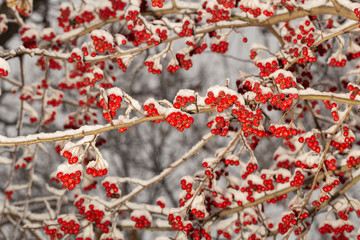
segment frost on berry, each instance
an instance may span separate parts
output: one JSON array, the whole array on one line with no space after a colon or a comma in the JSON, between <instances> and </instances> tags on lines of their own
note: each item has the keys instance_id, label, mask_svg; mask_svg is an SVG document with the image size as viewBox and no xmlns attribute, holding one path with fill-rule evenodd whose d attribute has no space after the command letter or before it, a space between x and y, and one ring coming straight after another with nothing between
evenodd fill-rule
<instances>
[{"instance_id":1,"label":"frost on berry","mask_svg":"<svg viewBox=\"0 0 360 240\"><path fill-rule=\"evenodd\" d=\"M5 60L2 58L0 58L0 78L4 76L5 77L9 75L10 71L10 67L6 60Z\"/></svg>"}]
</instances>

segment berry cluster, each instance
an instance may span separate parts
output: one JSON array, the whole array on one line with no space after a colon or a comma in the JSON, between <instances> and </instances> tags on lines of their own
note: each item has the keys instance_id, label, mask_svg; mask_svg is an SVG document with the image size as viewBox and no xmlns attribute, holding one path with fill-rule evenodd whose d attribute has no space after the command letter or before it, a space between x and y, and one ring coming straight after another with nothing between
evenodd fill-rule
<instances>
[{"instance_id":1,"label":"berry cluster","mask_svg":"<svg viewBox=\"0 0 360 240\"><path fill-rule=\"evenodd\" d=\"M193 34L192 24L190 24L190 18L189 20L185 19L182 26L182 30L179 32L179 36L182 37L191 37Z\"/></svg>"},{"instance_id":2,"label":"berry cluster","mask_svg":"<svg viewBox=\"0 0 360 240\"><path fill-rule=\"evenodd\" d=\"M63 157L64 157L68 159L68 163L71 164L77 163L79 159L78 158L75 154L74 156L70 151L65 151L62 153Z\"/></svg>"},{"instance_id":3,"label":"berry cluster","mask_svg":"<svg viewBox=\"0 0 360 240\"><path fill-rule=\"evenodd\" d=\"M106 175L108 171L107 168L102 169L98 169L94 167L87 167L86 172L87 174L92 176L93 177L101 177Z\"/></svg>"},{"instance_id":4,"label":"berry cluster","mask_svg":"<svg viewBox=\"0 0 360 240\"><path fill-rule=\"evenodd\" d=\"M216 4L215 0L214 2L207 1L209 2L204 2L203 7L206 11L206 12L210 17L205 21L208 23L212 23L216 22L229 20L230 12L230 11L226 9L224 5L220 4L221 5ZM230 5L225 3L225 5L229 7ZM234 6L234 4L231 5Z\"/></svg>"},{"instance_id":5,"label":"berry cluster","mask_svg":"<svg viewBox=\"0 0 360 240\"><path fill-rule=\"evenodd\" d=\"M358 157L350 156L346 162L348 167L351 168L359 164L360 162L360 157Z\"/></svg>"},{"instance_id":6,"label":"berry cluster","mask_svg":"<svg viewBox=\"0 0 360 240\"><path fill-rule=\"evenodd\" d=\"M294 175L293 180L290 181L290 186L300 187L302 185L305 178L304 174L301 172L303 171L297 170Z\"/></svg>"},{"instance_id":7,"label":"berry cluster","mask_svg":"<svg viewBox=\"0 0 360 240\"><path fill-rule=\"evenodd\" d=\"M163 6L163 4L165 0L152 0L152 5L153 7L157 7L162 8Z\"/></svg>"},{"instance_id":8,"label":"berry cluster","mask_svg":"<svg viewBox=\"0 0 360 240\"><path fill-rule=\"evenodd\" d=\"M286 138L284 139L290 138L298 134L298 130L294 128L286 126L287 125L272 125L269 127L269 131L273 133L273 135L277 138Z\"/></svg>"},{"instance_id":9,"label":"berry cluster","mask_svg":"<svg viewBox=\"0 0 360 240\"><path fill-rule=\"evenodd\" d=\"M154 99L149 99L144 103L143 110L147 112L146 117L157 116L159 116L162 108ZM152 122L158 123L164 120L156 120ZM159 111L160 109L160 113Z\"/></svg>"},{"instance_id":10,"label":"berry cluster","mask_svg":"<svg viewBox=\"0 0 360 240\"><path fill-rule=\"evenodd\" d=\"M152 218L149 212L145 210L134 210L131 214L131 220L135 222L135 228L138 228L143 229L147 227L150 227L151 225Z\"/></svg>"},{"instance_id":11,"label":"berry cluster","mask_svg":"<svg viewBox=\"0 0 360 240\"><path fill-rule=\"evenodd\" d=\"M256 128L260 125L260 122L263 118L263 114L261 109L257 109L256 111L253 111L247 108L246 106L242 105L238 102L237 103L236 101L235 106L232 110L232 114L236 115L237 117L238 122L242 124L242 125L241 129L246 133L243 135L248 136L249 133L261 137L265 136L265 132L264 130L260 130Z\"/></svg>"},{"instance_id":12,"label":"berry cluster","mask_svg":"<svg viewBox=\"0 0 360 240\"><path fill-rule=\"evenodd\" d=\"M349 83L347 86L347 91L348 89L351 93L350 96L350 100L351 98L352 100L356 98L357 95L360 95L360 86L356 84L352 83Z\"/></svg>"},{"instance_id":13,"label":"berry cluster","mask_svg":"<svg viewBox=\"0 0 360 240\"><path fill-rule=\"evenodd\" d=\"M110 51L108 52L113 53L115 50L114 42L114 38L110 33L103 30L95 30L91 32L91 37L93 41L93 46L94 44L95 50L99 53L103 53L106 51Z\"/></svg>"},{"instance_id":14,"label":"berry cluster","mask_svg":"<svg viewBox=\"0 0 360 240\"><path fill-rule=\"evenodd\" d=\"M216 52L222 54L223 54L228 51L228 45L229 45L228 41L224 40L218 41L220 40L217 40L213 42L210 49L212 50L210 51Z\"/></svg>"},{"instance_id":15,"label":"berry cluster","mask_svg":"<svg viewBox=\"0 0 360 240\"><path fill-rule=\"evenodd\" d=\"M232 90L222 87L215 86L215 87L210 88L207 93L207 97L205 99L205 103L211 107L214 108L220 113L227 109L235 103L238 99L238 98L237 94L232 91Z\"/></svg>"},{"instance_id":16,"label":"berry cluster","mask_svg":"<svg viewBox=\"0 0 360 240\"><path fill-rule=\"evenodd\" d=\"M215 120L212 120L207 123L207 126L211 129L211 133L217 135L222 136L226 136L229 130L229 121L224 119L225 118L221 116L217 116L216 118L215 116Z\"/></svg>"},{"instance_id":17,"label":"berry cluster","mask_svg":"<svg viewBox=\"0 0 360 240\"><path fill-rule=\"evenodd\" d=\"M287 94L281 93L282 94L277 94L272 97L270 103L272 105L276 108L280 109L282 111L286 111L284 110L290 109L293 103L293 100L295 100L299 98L299 95L295 93L296 94L289 93L291 94Z\"/></svg>"},{"instance_id":18,"label":"berry cluster","mask_svg":"<svg viewBox=\"0 0 360 240\"><path fill-rule=\"evenodd\" d=\"M20 31L21 37L22 42L24 47L29 49L33 49L37 47L37 43L40 37L36 26L30 25L24 25L26 26L22 27Z\"/></svg>"},{"instance_id":19,"label":"berry cluster","mask_svg":"<svg viewBox=\"0 0 360 240\"><path fill-rule=\"evenodd\" d=\"M180 68L184 68L186 70L190 69L192 66L192 61L189 55L189 54L178 53L177 52L176 57L179 63Z\"/></svg>"},{"instance_id":20,"label":"berry cluster","mask_svg":"<svg viewBox=\"0 0 360 240\"><path fill-rule=\"evenodd\" d=\"M293 211L289 213L284 215L279 223L278 227L279 231L282 235L286 234L291 227L296 224L297 224L297 222L296 218L298 214L298 211L294 210ZM306 211L304 211L300 217L300 220L307 218L309 215L310 214Z\"/></svg>"},{"instance_id":21,"label":"berry cluster","mask_svg":"<svg viewBox=\"0 0 360 240\"><path fill-rule=\"evenodd\" d=\"M80 214L84 215L85 219L91 222L94 222L99 229L103 232L107 233L109 230L110 221L106 218L104 206L94 201L94 202L88 200L84 201L86 200L81 196L78 196L75 201L75 206L79 211Z\"/></svg>"},{"instance_id":22,"label":"berry cluster","mask_svg":"<svg viewBox=\"0 0 360 240\"><path fill-rule=\"evenodd\" d=\"M246 167L246 171L242 174L241 178L244 179L245 179L250 175L256 170L258 169L258 165L255 163L251 163L250 161Z\"/></svg>"},{"instance_id":23,"label":"berry cluster","mask_svg":"<svg viewBox=\"0 0 360 240\"><path fill-rule=\"evenodd\" d=\"M61 239L63 236L63 234L61 233L56 232L58 231L56 227L50 226L46 226L42 228L44 229L42 230L44 230L46 235L50 235L49 236L51 240L57 239Z\"/></svg>"},{"instance_id":24,"label":"berry cluster","mask_svg":"<svg viewBox=\"0 0 360 240\"><path fill-rule=\"evenodd\" d=\"M146 60L145 62L145 66L148 67L148 72L150 73L157 74L161 74L162 70L162 65L160 63L160 58L158 57L156 58L151 58Z\"/></svg>"},{"instance_id":25,"label":"berry cluster","mask_svg":"<svg viewBox=\"0 0 360 240\"><path fill-rule=\"evenodd\" d=\"M326 234L341 235L345 232L349 233L353 231L354 229L354 227L350 222L342 220L343 219L336 219L338 220L327 221L325 220L321 225L319 228L319 232L323 235Z\"/></svg>"},{"instance_id":26,"label":"berry cluster","mask_svg":"<svg viewBox=\"0 0 360 240\"><path fill-rule=\"evenodd\" d=\"M71 63L73 63L75 61L77 62L77 66L80 67L82 66L83 54L83 52L78 48L74 48L71 53L71 57L68 58L68 62Z\"/></svg>"},{"instance_id":27,"label":"berry cluster","mask_svg":"<svg viewBox=\"0 0 360 240\"><path fill-rule=\"evenodd\" d=\"M346 60L346 56L344 55L336 55L338 56L334 56L328 59L328 62L329 66L334 67L345 67L347 61Z\"/></svg>"},{"instance_id":28,"label":"berry cluster","mask_svg":"<svg viewBox=\"0 0 360 240\"><path fill-rule=\"evenodd\" d=\"M103 183L102 185L104 186L106 193L107 191L106 196L109 198L120 198L120 192L118 186L110 180L106 179Z\"/></svg>"},{"instance_id":29,"label":"berry cluster","mask_svg":"<svg viewBox=\"0 0 360 240\"><path fill-rule=\"evenodd\" d=\"M193 124L194 120L189 114L179 111L174 111L176 112L171 112L171 113L167 115L166 120L171 126L175 127L178 131L182 132L185 128L191 128L189 127Z\"/></svg>"},{"instance_id":30,"label":"berry cluster","mask_svg":"<svg viewBox=\"0 0 360 240\"><path fill-rule=\"evenodd\" d=\"M188 235L191 230L192 230L193 226L191 222L187 221L183 221L182 217L180 215L171 213L168 216L168 220L170 225L171 225L173 230L177 231L177 230L186 232Z\"/></svg>"},{"instance_id":31,"label":"berry cluster","mask_svg":"<svg viewBox=\"0 0 360 240\"><path fill-rule=\"evenodd\" d=\"M174 101L173 106L178 109L180 108L184 108L187 104L191 104L195 103L195 93L193 92L187 93L189 92L179 91Z\"/></svg>"},{"instance_id":32,"label":"berry cluster","mask_svg":"<svg viewBox=\"0 0 360 240\"><path fill-rule=\"evenodd\" d=\"M292 76L289 76L285 77L283 73L281 73L275 78L274 82L279 85L279 88L283 90L283 89L295 87L296 85L296 80L295 82Z\"/></svg>"},{"instance_id":33,"label":"berry cluster","mask_svg":"<svg viewBox=\"0 0 360 240\"><path fill-rule=\"evenodd\" d=\"M110 94L107 98L107 100L106 102L104 98L101 99L99 104L103 107L103 117L109 122L111 121L116 114L116 110L120 108L121 107L122 97L119 95L114 94Z\"/></svg>"},{"instance_id":34,"label":"berry cluster","mask_svg":"<svg viewBox=\"0 0 360 240\"><path fill-rule=\"evenodd\" d=\"M57 221L60 225L60 230L66 234L73 234L77 235L79 233L80 225L78 221L75 216L69 215L65 216L60 216Z\"/></svg>"},{"instance_id":35,"label":"berry cluster","mask_svg":"<svg viewBox=\"0 0 360 240\"><path fill-rule=\"evenodd\" d=\"M67 187L70 191L74 189L76 185L80 183L81 181L82 170L76 170L76 171L69 173L65 173L61 171L58 171L57 176L58 180L59 178L62 183L62 186L65 190ZM82 169L81 165L77 165L75 166L80 166ZM61 164L59 167L62 166ZM69 168L71 169L70 166ZM77 167L76 169L78 169Z\"/></svg>"},{"instance_id":36,"label":"berry cluster","mask_svg":"<svg viewBox=\"0 0 360 240\"><path fill-rule=\"evenodd\" d=\"M345 125L342 129L342 131L338 132L334 137L334 138L331 142L331 146L332 146L342 152L348 148L352 148L352 144L355 140L355 136L353 132L346 126Z\"/></svg>"},{"instance_id":37,"label":"berry cluster","mask_svg":"<svg viewBox=\"0 0 360 240\"><path fill-rule=\"evenodd\" d=\"M259 59L255 62L255 66L257 66L258 67L260 71L259 76L262 77L266 77L268 76L279 69L278 61L276 59L272 58L267 58L269 59L265 59L259 60Z\"/></svg>"},{"instance_id":38,"label":"berry cluster","mask_svg":"<svg viewBox=\"0 0 360 240\"><path fill-rule=\"evenodd\" d=\"M337 103L334 102L332 103L329 102L331 101L323 100L323 102L326 108L331 110L331 116L333 116L334 121L339 121L339 118L338 107Z\"/></svg>"}]
</instances>

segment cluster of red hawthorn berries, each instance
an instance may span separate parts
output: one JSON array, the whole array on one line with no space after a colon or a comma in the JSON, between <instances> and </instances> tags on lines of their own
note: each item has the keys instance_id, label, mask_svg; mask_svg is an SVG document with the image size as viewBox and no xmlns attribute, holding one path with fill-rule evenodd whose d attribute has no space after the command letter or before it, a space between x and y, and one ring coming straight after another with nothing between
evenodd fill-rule
<instances>
[{"instance_id":1,"label":"cluster of red hawthorn berries","mask_svg":"<svg viewBox=\"0 0 360 240\"><path fill-rule=\"evenodd\" d=\"M256 170L258 169L258 165L255 163L251 163L250 161L246 167L246 171L242 174L241 178L244 179L245 179Z\"/></svg>"},{"instance_id":2,"label":"cluster of red hawthorn berries","mask_svg":"<svg viewBox=\"0 0 360 240\"><path fill-rule=\"evenodd\" d=\"M342 56L329 58L328 64L330 65L328 66L335 67L345 67L347 60L346 62L346 58L345 55L340 55Z\"/></svg>"},{"instance_id":3,"label":"cluster of red hawthorn berries","mask_svg":"<svg viewBox=\"0 0 360 240\"><path fill-rule=\"evenodd\" d=\"M294 210L291 210L293 211L289 213L284 215L278 225L279 232L283 235L287 233L290 228L294 225L297 224L297 219L298 211ZM307 211L304 211L300 217L301 220L307 218L309 215Z\"/></svg>"},{"instance_id":4,"label":"cluster of red hawthorn berries","mask_svg":"<svg viewBox=\"0 0 360 240\"><path fill-rule=\"evenodd\" d=\"M33 49L37 47L37 42L39 39L39 33L35 26L25 26L20 29L21 38L24 47L29 49Z\"/></svg>"},{"instance_id":5,"label":"cluster of red hawthorn berries","mask_svg":"<svg viewBox=\"0 0 360 240\"><path fill-rule=\"evenodd\" d=\"M293 94L291 93L287 94L281 93L279 94L273 95L269 103L274 106L274 107L279 109L282 111L284 111L291 108L293 101L294 100L298 99L299 95L297 93Z\"/></svg>"},{"instance_id":6,"label":"cluster of red hawthorn berries","mask_svg":"<svg viewBox=\"0 0 360 240\"><path fill-rule=\"evenodd\" d=\"M165 0L152 0L152 5L153 7L157 7L162 8L163 6L163 4Z\"/></svg>"},{"instance_id":7,"label":"cluster of red hawthorn berries","mask_svg":"<svg viewBox=\"0 0 360 240\"><path fill-rule=\"evenodd\" d=\"M63 234L61 233L56 232L58 231L57 227L50 226L46 226L42 228L44 229L42 230L44 230L46 235L50 235L49 236L51 240L57 239L61 239L63 236Z\"/></svg>"},{"instance_id":8,"label":"cluster of red hawthorn berries","mask_svg":"<svg viewBox=\"0 0 360 240\"><path fill-rule=\"evenodd\" d=\"M312 203L312 205L316 207L320 207L321 204L326 201L329 200L329 195L325 194L326 193L321 193L320 198L318 200L314 200Z\"/></svg>"},{"instance_id":9,"label":"cluster of red hawthorn berries","mask_svg":"<svg viewBox=\"0 0 360 240\"><path fill-rule=\"evenodd\" d=\"M296 86L296 82L294 81L293 77L289 76L285 77L283 73L281 73L275 78L274 82L279 85L279 88L283 90L284 89L288 88L292 88Z\"/></svg>"},{"instance_id":10,"label":"cluster of red hawthorn berries","mask_svg":"<svg viewBox=\"0 0 360 240\"><path fill-rule=\"evenodd\" d=\"M103 232L107 233L109 230L110 221L106 219L105 210L103 206L104 205L100 205L94 202L89 201L84 199L84 198L80 196L76 198L75 203L74 203L80 214L84 216L86 220L91 221L89 222L94 222L99 229Z\"/></svg>"},{"instance_id":11,"label":"cluster of red hawthorn berries","mask_svg":"<svg viewBox=\"0 0 360 240\"><path fill-rule=\"evenodd\" d=\"M176 231L176 230L183 231L187 233L187 235L189 234L193 227L192 223L189 221L184 221L180 215L179 214L175 214L171 213L168 215L168 219L169 223L172 227L172 229Z\"/></svg>"},{"instance_id":12,"label":"cluster of red hawthorn berries","mask_svg":"<svg viewBox=\"0 0 360 240\"><path fill-rule=\"evenodd\" d=\"M334 138L331 142L331 146L332 146L337 149L341 152L343 152L345 149L353 147L352 146L352 144L355 140L353 132L346 126L345 125L342 129L342 131L337 133L334 137Z\"/></svg>"},{"instance_id":13,"label":"cluster of red hawthorn berries","mask_svg":"<svg viewBox=\"0 0 360 240\"><path fill-rule=\"evenodd\" d=\"M253 7L249 5L249 6L241 4L240 4L239 8L243 11L250 14L250 15L254 15L252 16L256 18L258 17L262 14L261 9L259 7L251 8Z\"/></svg>"},{"instance_id":14,"label":"cluster of red hawthorn berries","mask_svg":"<svg viewBox=\"0 0 360 240\"><path fill-rule=\"evenodd\" d=\"M181 108L185 107L187 104L191 104L195 103L195 97L193 96L182 96L178 94L175 99L175 102L173 104L174 107L178 109Z\"/></svg>"},{"instance_id":15,"label":"cluster of red hawthorn berries","mask_svg":"<svg viewBox=\"0 0 360 240\"><path fill-rule=\"evenodd\" d=\"M326 108L331 110L331 115L332 117L333 115L334 121L339 121L339 116L337 103L333 102L334 103L329 102L331 101L323 100L323 102Z\"/></svg>"},{"instance_id":16,"label":"cluster of red hawthorn berries","mask_svg":"<svg viewBox=\"0 0 360 240\"><path fill-rule=\"evenodd\" d=\"M178 131L182 132L185 128L190 128L194 121L193 117L192 117L188 114L184 112L178 111L174 111L167 115L166 119L165 119L171 126L175 127Z\"/></svg>"},{"instance_id":17,"label":"cluster of red hawthorn berries","mask_svg":"<svg viewBox=\"0 0 360 240\"><path fill-rule=\"evenodd\" d=\"M179 32L179 36L182 37L189 37L193 35L192 23L191 25L190 23L191 19L185 19L182 26L182 30Z\"/></svg>"},{"instance_id":18,"label":"cluster of red hawthorn berries","mask_svg":"<svg viewBox=\"0 0 360 240\"><path fill-rule=\"evenodd\" d=\"M186 44L191 47L192 47L192 49L189 54L191 56L198 54L200 54L207 48L207 44L206 43L202 43L201 45L201 43L197 44L194 42L189 40L185 42L187 43Z\"/></svg>"},{"instance_id":19,"label":"cluster of red hawthorn berries","mask_svg":"<svg viewBox=\"0 0 360 240\"><path fill-rule=\"evenodd\" d=\"M77 171L69 173L65 173L61 172L61 171L57 173L57 178L62 182L62 186L65 190L67 187L70 191L74 189L76 185L80 183L81 181L81 179L82 171L78 170Z\"/></svg>"},{"instance_id":20,"label":"cluster of red hawthorn berries","mask_svg":"<svg viewBox=\"0 0 360 240\"><path fill-rule=\"evenodd\" d=\"M70 63L77 62L77 64L76 65L80 67L83 65L82 62L83 58L83 54L81 50L78 48L74 48L71 53L70 57L68 58L68 62Z\"/></svg>"},{"instance_id":21,"label":"cluster of red hawthorn berries","mask_svg":"<svg viewBox=\"0 0 360 240\"><path fill-rule=\"evenodd\" d=\"M106 192L106 196L109 198L119 198L120 196L119 188L118 188L117 184L109 180L107 180L102 184L104 187Z\"/></svg>"},{"instance_id":22,"label":"cluster of red hawthorn berries","mask_svg":"<svg viewBox=\"0 0 360 240\"><path fill-rule=\"evenodd\" d=\"M351 98L352 100L356 98L357 95L360 95L360 86L356 84L352 83L349 83L347 86L347 91L348 89L351 93L350 96L350 100Z\"/></svg>"},{"instance_id":23,"label":"cluster of red hawthorn berries","mask_svg":"<svg viewBox=\"0 0 360 240\"><path fill-rule=\"evenodd\" d=\"M87 174L92 176L93 177L101 177L106 175L108 171L107 168L99 169L98 169L94 167L87 167L86 172Z\"/></svg>"},{"instance_id":24,"label":"cluster of red hawthorn berries","mask_svg":"<svg viewBox=\"0 0 360 240\"><path fill-rule=\"evenodd\" d=\"M146 117L155 116L159 116L160 114L158 110L159 107L162 107L154 100L149 101L145 102L144 107L143 105L143 110L147 112ZM158 123L164 120L156 120L152 122Z\"/></svg>"},{"instance_id":25,"label":"cluster of red hawthorn berries","mask_svg":"<svg viewBox=\"0 0 360 240\"><path fill-rule=\"evenodd\" d=\"M309 148L318 153L319 153L321 149L320 148L318 140L317 142L317 137L314 135L309 136L311 137L306 137L304 140L304 137L299 137L298 141L301 143L306 142Z\"/></svg>"},{"instance_id":26,"label":"cluster of red hawthorn berries","mask_svg":"<svg viewBox=\"0 0 360 240\"><path fill-rule=\"evenodd\" d=\"M180 207L184 206L187 201L193 197L193 193L192 195L193 189L193 184L189 178L183 177L180 182L181 184L181 189L186 191L185 192L184 195L185 195L183 199L181 197L179 200Z\"/></svg>"},{"instance_id":27,"label":"cluster of red hawthorn berries","mask_svg":"<svg viewBox=\"0 0 360 240\"><path fill-rule=\"evenodd\" d=\"M211 129L211 133L217 135L222 136L226 136L229 130L229 121L227 120L225 120L225 118L221 116L216 116L214 120L212 120L206 124Z\"/></svg>"},{"instance_id":28,"label":"cluster of red hawthorn berries","mask_svg":"<svg viewBox=\"0 0 360 240\"><path fill-rule=\"evenodd\" d=\"M272 58L267 58L269 59L265 59L259 60L259 59L255 62L255 66L257 66L258 67L260 71L259 76L262 77L266 77L268 76L279 69L278 61L276 59Z\"/></svg>"},{"instance_id":29,"label":"cluster of red hawthorn berries","mask_svg":"<svg viewBox=\"0 0 360 240\"><path fill-rule=\"evenodd\" d=\"M150 213L144 210L145 211L139 210L134 210L131 214L131 220L135 222L135 228L138 228L143 229L151 226L151 221L152 221Z\"/></svg>"},{"instance_id":30,"label":"cluster of red hawthorn berries","mask_svg":"<svg viewBox=\"0 0 360 240\"><path fill-rule=\"evenodd\" d=\"M121 107L122 97L118 95L114 94L110 94L107 98L107 100L106 102L104 98L101 99L99 104L103 107L103 117L109 122L111 121L116 114L116 110L120 108Z\"/></svg>"},{"instance_id":31,"label":"cluster of red hawthorn berries","mask_svg":"<svg viewBox=\"0 0 360 240\"><path fill-rule=\"evenodd\" d=\"M62 68L60 63L56 60L52 58L50 58L49 61L48 65L50 69L59 70L63 69ZM45 57L40 57L37 62L36 65L41 67L41 70L45 70L46 68L46 62ZM0 71L0 77L1 75L1 69Z\"/></svg>"},{"instance_id":32,"label":"cluster of red hawthorn berries","mask_svg":"<svg viewBox=\"0 0 360 240\"><path fill-rule=\"evenodd\" d=\"M71 164L77 163L79 159L78 158L74 153L74 155L69 151L65 151L62 153L63 157L64 157L68 159L68 163Z\"/></svg>"},{"instance_id":33,"label":"cluster of red hawthorn berries","mask_svg":"<svg viewBox=\"0 0 360 240\"><path fill-rule=\"evenodd\" d=\"M206 20L207 23L210 23L229 20L230 12L230 10L228 10L221 4L218 5L215 1L213 2L206 2L208 1L204 2L202 6L209 15L210 17L207 19ZM197 13L201 16L202 16L202 13L200 12Z\"/></svg>"},{"instance_id":34,"label":"cluster of red hawthorn berries","mask_svg":"<svg viewBox=\"0 0 360 240\"><path fill-rule=\"evenodd\" d=\"M298 134L298 130L295 128L289 127L286 125L272 125L269 127L269 131L273 133L273 135L277 138L292 138L290 137L295 136Z\"/></svg>"},{"instance_id":35,"label":"cluster of red hawthorn berries","mask_svg":"<svg viewBox=\"0 0 360 240\"><path fill-rule=\"evenodd\" d=\"M210 49L212 50L210 51L216 52L222 54L223 54L228 51L228 47L229 43L225 39L221 40L216 39L212 44Z\"/></svg>"},{"instance_id":36,"label":"cluster of red hawthorn berries","mask_svg":"<svg viewBox=\"0 0 360 240\"><path fill-rule=\"evenodd\" d=\"M9 200L10 200L12 195L14 192L11 190L7 190L9 191L5 191L6 198Z\"/></svg>"},{"instance_id":37,"label":"cluster of red hawthorn berries","mask_svg":"<svg viewBox=\"0 0 360 240\"><path fill-rule=\"evenodd\" d=\"M354 167L354 166L359 164L360 162L360 157L358 157L350 156L347 161L347 166L350 168Z\"/></svg>"},{"instance_id":38,"label":"cluster of red hawthorn berries","mask_svg":"<svg viewBox=\"0 0 360 240\"><path fill-rule=\"evenodd\" d=\"M159 61L160 61L160 58L158 57L156 58L151 58L145 61L145 66L148 67L148 72L150 73L157 74L161 74L162 70L162 67Z\"/></svg>"},{"instance_id":39,"label":"cluster of red hawthorn berries","mask_svg":"<svg viewBox=\"0 0 360 240\"><path fill-rule=\"evenodd\" d=\"M344 233L345 232L349 233L353 231L354 230L354 226L348 222L341 219L337 219L339 220L330 220L332 221L331 223L328 221L324 221L319 229L319 232L323 235L327 234L340 235Z\"/></svg>"},{"instance_id":40,"label":"cluster of red hawthorn berries","mask_svg":"<svg viewBox=\"0 0 360 240\"><path fill-rule=\"evenodd\" d=\"M209 90L205 99L205 103L211 107L214 108L216 108L217 112L221 113L222 112L227 109L231 106L237 101L238 97L235 93L229 92L231 93L226 93L226 89L215 92L210 89Z\"/></svg>"},{"instance_id":41,"label":"cluster of red hawthorn berries","mask_svg":"<svg viewBox=\"0 0 360 240\"><path fill-rule=\"evenodd\" d=\"M290 181L290 186L300 187L303 183L305 178L304 174L301 172L303 171L297 170L294 175L293 180Z\"/></svg>"},{"instance_id":42,"label":"cluster of red hawthorn berries","mask_svg":"<svg viewBox=\"0 0 360 240\"><path fill-rule=\"evenodd\" d=\"M334 188L340 183L339 180L336 179L334 180L330 183L323 184L325 185L322 187L322 188L324 192L328 192L332 191L333 187Z\"/></svg>"},{"instance_id":43,"label":"cluster of red hawthorn berries","mask_svg":"<svg viewBox=\"0 0 360 240\"><path fill-rule=\"evenodd\" d=\"M60 230L66 234L73 234L77 235L79 233L80 225L78 221L75 216L68 215L70 216L62 216L58 218L57 222L58 222L60 226Z\"/></svg>"},{"instance_id":44,"label":"cluster of red hawthorn berries","mask_svg":"<svg viewBox=\"0 0 360 240\"><path fill-rule=\"evenodd\" d=\"M189 54L179 53L178 54L177 52L176 57L179 63L180 68L184 68L186 70L190 69L193 66L192 61Z\"/></svg>"}]
</instances>

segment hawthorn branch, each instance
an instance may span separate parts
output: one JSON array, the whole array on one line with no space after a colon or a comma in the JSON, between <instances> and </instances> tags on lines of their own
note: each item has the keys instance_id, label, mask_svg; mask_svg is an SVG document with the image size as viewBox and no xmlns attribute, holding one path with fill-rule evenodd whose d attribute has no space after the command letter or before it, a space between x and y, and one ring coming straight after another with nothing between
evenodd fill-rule
<instances>
[{"instance_id":1,"label":"hawthorn branch","mask_svg":"<svg viewBox=\"0 0 360 240\"><path fill-rule=\"evenodd\" d=\"M114 124L113 126L109 124L103 125L83 126L76 130L68 130L60 132L60 131L53 133L44 133L36 134L25 136L11 138L9 137L0 136L0 146L18 146L34 144L38 143L51 142L63 140L70 140L90 135L95 135L115 129L129 127L140 124L140 123L165 119L167 117L164 115L158 115L160 116L145 117L140 119L136 118L133 120L126 123ZM214 109L210 108L202 108L204 109L199 109L199 113L207 113L215 111ZM189 113L196 113L196 111L194 110L189 111Z\"/></svg>"}]
</instances>

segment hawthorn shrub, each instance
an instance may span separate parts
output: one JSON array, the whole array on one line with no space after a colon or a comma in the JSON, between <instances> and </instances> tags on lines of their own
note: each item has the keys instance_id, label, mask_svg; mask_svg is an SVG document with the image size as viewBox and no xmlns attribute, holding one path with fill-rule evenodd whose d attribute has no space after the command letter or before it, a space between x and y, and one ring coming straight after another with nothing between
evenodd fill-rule
<instances>
[{"instance_id":1,"label":"hawthorn shrub","mask_svg":"<svg viewBox=\"0 0 360 240\"><path fill-rule=\"evenodd\" d=\"M213 0L191 1L167 0L117 0L60 2L55 19L46 19L45 23L36 24L31 0L7 0L4 12L0 14L0 34L8 40L0 49L1 103L1 124L5 129L0 137L2 173L0 216L1 233L4 239L36 239L117 240L136 237L164 239L306 239L311 235L329 239L359 239L360 196L355 189L360 178L359 122L360 88L359 70L360 44L360 3L347 0L318 1L314 0ZM145 83L150 76L158 76L161 81L178 77L206 59L205 53L234 58L230 45L240 45L248 57L237 79L209 79L210 87L206 82L193 89L162 85L163 90L173 94L167 99L157 99L159 89ZM143 159L132 166L138 172L149 160L141 152L145 146L123 147L143 125L147 125L137 136L158 145L158 151L151 155L158 167L145 174L117 174L115 156L120 150L127 160L122 159L125 170L134 157ZM277 42L276 46L259 44L244 28L260 27ZM145 93L134 95L124 89L128 76L142 71L140 85ZM163 166L157 159L162 151L174 152L180 149L183 155ZM186 134L196 141L192 146L176 143L176 137ZM120 136L123 141L109 144L115 136ZM15 116L14 122L4 121L6 115ZM19 33L9 33L14 24L19 28ZM166 141L162 139L174 132L181 132ZM165 191L148 191L157 185ZM148 230L156 232L152 234L140 234ZM48 8L55 7L48 2Z\"/></svg>"}]
</instances>

